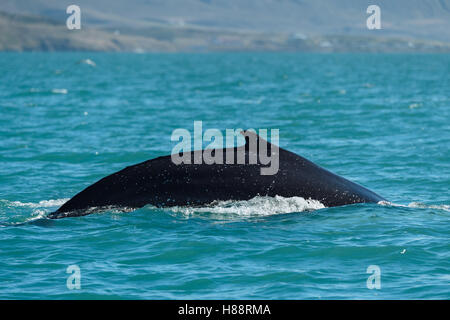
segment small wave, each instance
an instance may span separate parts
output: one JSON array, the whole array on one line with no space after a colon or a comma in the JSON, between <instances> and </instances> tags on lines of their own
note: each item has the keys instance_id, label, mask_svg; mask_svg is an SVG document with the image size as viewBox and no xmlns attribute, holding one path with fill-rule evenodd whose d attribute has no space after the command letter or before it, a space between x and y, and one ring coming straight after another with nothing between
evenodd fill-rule
<instances>
[{"instance_id":1,"label":"small wave","mask_svg":"<svg viewBox=\"0 0 450 320\"><path fill-rule=\"evenodd\" d=\"M0 227L13 226L17 226L33 222L44 219L53 209L58 207L64 204L64 203L70 199L53 199L49 200L44 200L37 202L27 202L3 200L0 200Z\"/></svg>"},{"instance_id":2,"label":"small wave","mask_svg":"<svg viewBox=\"0 0 450 320\"><path fill-rule=\"evenodd\" d=\"M56 218L58 219L68 217L75 217L89 215L95 213L102 213L107 212L115 215L125 213L131 212L136 210L136 208L129 207L113 206L101 206L97 207L91 207L86 209L64 212L59 212L52 214L52 219Z\"/></svg>"},{"instance_id":3,"label":"small wave","mask_svg":"<svg viewBox=\"0 0 450 320\"><path fill-rule=\"evenodd\" d=\"M408 203L408 207L413 208L422 208L435 209L449 211L450 213L450 205L444 205L446 204L438 205L429 205L418 202L413 202L409 204Z\"/></svg>"},{"instance_id":4,"label":"small wave","mask_svg":"<svg viewBox=\"0 0 450 320\"><path fill-rule=\"evenodd\" d=\"M309 199L305 199L301 197L291 197L287 198L279 196L273 197L256 197L249 200L237 200L218 201L204 207L182 207L180 206L168 208L166 210L187 215L198 213L231 214L247 217L252 216L265 216L288 213L310 211L325 208L323 204L316 200Z\"/></svg>"},{"instance_id":5,"label":"small wave","mask_svg":"<svg viewBox=\"0 0 450 320\"><path fill-rule=\"evenodd\" d=\"M67 94L68 92L68 90L64 88L60 89L59 89L55 88L57 89L52 89L51 92L55 94Z\"/></svg>"},{"instance_id":6,"label":"small wave","mask_svg":"<svg viewBox=\"0 0 450 320\"><path fill-rule=\"evenodd\" d=\"M413 103L409 105L410 110L411 109L414 109L419 107L422 105L419 103Z\"/></svg>"},{"instance_id":7,"label":"small wave","mask_svg":"<svg viewBox=\"0 0 450 320\"><path fill-rule=\"evenodd\" d=\"M42 89L33 87L28 90L29 93L34 93L47 94L51 93L52 94L67 94L68 92L69 91L65 88L60 88L46 89Z\"/></svg>"},{"instance_id":8,"label":"small wave","mask_svg":"<svg viewBox=\"0 0 450 320\"><path fill-rule=\"evenodd\" d=\"M418 202L412 202L407 205L398 204L387 201L382 201L378 202L379 205L388 206L398 207L411 208L431 209L434 209L448 211L450 212L450 205L443 204L441 205L431 205Z\"/></svg>"},{"instance_id":9,"label":"small wave","mask_svg":"<svg viewBox=\"0 0 450 320\"><path fill-rule=\"evenodd\" d=\"M84 59L78 62L81 64L84 64L89 65L93 67L96 67L96 63L92 60L88 58L89 59Z\"/></svg>"},{"instance_id":10,"label":"small wave","mask_svg":"<svg viewBox=\"0 0 450 320\"><path fill-rule=\"evenodd\" d=\"M52 200L54 199L48 200L43 200L36 203L30 202L11 201L5 200L0 200L0 202L3 202L6 206L13 207L19 207L40 208L46 208L60 206L62 205L70 199L68 198L64 198L66 199L58 199Z\"/></svg>"},{"instance_id":11,"label":"small wave","mask_svg":"<svg viewBox=\"0 0 450 320\"><path fill-rule=\"evenodd\" d=\"M260 97L257 99L244 99L240 101L244 104L251 104L258 105L262 103L265 99L264 97Z\"/></svg>"},{"instance_id":12,"label":"small wave","mask_svg":"<svg viewBox=\"0 0 450 320\"><path fill-rule=\"evenodd\" d=\"M27 216L21 217L20 218L14 217L14 218L4 222L0 220L0 227L17 226L18 226L39 221L40 220L46 218L48 212L45 210L36 209L32 212L31 216Z\"/></svg>"},{"instance_id":13,"label":"small wave","mask_svg":"<svg viewBox=\"0 0 450 320\"><path fill-rule=\"evenodd\" d=\"M27 223L42 219L46 217L48 213L48 211L40 209L35 209L37 210L33 210L32 215L31 217L27 217L23 222L17 222L20 223Z\"/></svg>"}]
</instances>

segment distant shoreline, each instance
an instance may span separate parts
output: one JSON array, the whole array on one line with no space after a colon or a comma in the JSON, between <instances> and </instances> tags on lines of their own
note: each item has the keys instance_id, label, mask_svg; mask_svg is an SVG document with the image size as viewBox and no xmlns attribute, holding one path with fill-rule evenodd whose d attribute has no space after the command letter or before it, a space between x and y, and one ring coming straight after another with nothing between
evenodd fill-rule
<instances>
[{"instance_id":1,"label":"distant shoreline","mask_svg":"<svg viewBox=\"0 0 450 320\"><path fill-rule=\"evenodd\" d=\"M187 53L228 52L294 52L317 53L450 53L450 42L377 35L370 36L366 35L307 35L295 33L273 33L250 31L240 31L222 30L215 28L182 27L163 25L154 25L140 29L126 29L121 32L115 30L86 27L79 30L68 30L64 24L49 19L45 17L11 14L0 12L0 52L118 52L141 53L162 53L183 52Z\"/></svg>"}]
</instances>

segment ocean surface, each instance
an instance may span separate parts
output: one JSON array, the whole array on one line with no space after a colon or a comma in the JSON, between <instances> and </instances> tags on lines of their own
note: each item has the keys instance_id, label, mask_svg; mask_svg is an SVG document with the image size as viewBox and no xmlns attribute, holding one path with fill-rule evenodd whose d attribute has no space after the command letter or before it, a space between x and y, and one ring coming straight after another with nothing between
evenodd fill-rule
<instances>
[{"instance_id":1,"label":"ocean surface","mask_svg":"<svg viewBox=\"0 0 450 320\"><path fill-rule=\"evenodd\" d=\"M212 54L8 53L0 54L0 298L5 299L325 299L450 299L450 55L317 54L243 53ZM302 198L256 198L249 201L221 202L212 207L156 209L150 206L131 212L109 211L76 218L49 220L44 217L78 192L103 177L127 166L169 153L176 144L170 140L173 129L184 128L193 133L193 122L203 120L203 129L279 129L281 146L372 190L390 201L386 203L327 208Z\"/></svg>"}]
</instances>

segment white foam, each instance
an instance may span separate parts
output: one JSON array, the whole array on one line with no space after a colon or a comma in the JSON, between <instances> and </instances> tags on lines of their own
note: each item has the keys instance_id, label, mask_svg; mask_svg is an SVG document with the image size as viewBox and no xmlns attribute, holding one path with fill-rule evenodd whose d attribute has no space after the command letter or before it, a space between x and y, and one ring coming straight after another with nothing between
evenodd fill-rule
<instances>
[{"instance_id":1,"label":"white foam","mask_svg":"<svg viewBox=\"0 0 450 320\"><path fill-rule=\"evenodd\" d=\"M40 208L45 208L61 206L62 205L69 200L68 198L64 198L64 199L47 200L43 200L36 203L30 202L10 201L6 200L2 200L2 202L5 202L7 206L19 207Z\"/></svg>"},{"instance_id":2,"label":"white foam","mask_svg":"<svg viewBox=\"0 0 450 320\"><path fill-rule=\"evenodd\" d=\"M435 209L449 211L450 213L450 205L444 205L446 204L438 205L429 205L418 202L413 202L409 204L408 203L408 207L413 208L422 208Z\"/></svg>"},{"instance_id":3,"label":"white foam","mask_svg":"<svg viewBox=\"0 0 450 320\"><path fill-rule=\"evenodd\" d=\"M62 89L54 88L56 89L52 89L51 92L55 94L67 94L68 92L68 90L64 88L60 88Z\"/></svg>"},{"instance_id":4,"label":"white foam","mask_svg":"<svg viewBox=\"0 0 450 320\"><path fill-rule=\"evenodd\" d=\"M448 211L450 212L450 205L443 204L441 205L430 205L418 202L412 202L407 205L398 204L386 201L382 201L378 202L379 205L388 206L398 207L411 208L433 209Z\"/></svg>"},{"instance_id":5,"label":"white foam","mask_svg":"<svg viewBox=\"0 0 450 320\"><path fill-rule=\"evenodd\" d=\"M305 199L301 197L291 197L287 198L279 196L274 197L256 197L246 201L239 201L231 200L214 202L208 206L202 207L173 207L166 209L175 212L182 213L188 215L196 213L201 213L228 214L226 215L232 214L240 216L266 216L278 214L309 211L325 208L323 204L316 200L309 199Z\"/></svg>"},{"instance_id":6,"label":"white foam","mask_svg":"<svg viewBox=\"0 0 450 320\"><path fill-rule=\"evenodd\" d=\"M92 66L92 67L96 67L96 63L92 60L88 58L89 59L84 59L80 61L80 63Z\"/></svg>"},{"instance_id":7,"label":"white foam","mask_svg":"<svg viewBox=\"0 0 450 320\"><path fill-rule=\"evenodd\" d=\"M7 222L1 224L1 226L12 225L19 225L41 219L46 217L49 212L53 210L52 208L56 208L62 205L70 199L58 199L44 200L37 202L25 202L17 201L1 200L0 198L0 207L19 208L25 208L24 211L28 212L26 215L19 217L15 215L10 217ZM31 215L28 213L31 212Z\"/></svg>"}]
</instances>

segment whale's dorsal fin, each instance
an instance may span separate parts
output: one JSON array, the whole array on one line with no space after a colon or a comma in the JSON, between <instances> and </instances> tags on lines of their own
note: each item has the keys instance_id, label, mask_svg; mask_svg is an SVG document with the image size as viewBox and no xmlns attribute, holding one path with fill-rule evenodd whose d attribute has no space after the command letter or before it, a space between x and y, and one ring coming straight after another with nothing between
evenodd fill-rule
<instances>
[{"instance_id":1,"label":"whale's dorsal fin","mask_svg":"<svg viewBox=\"0 0 450 320\"><path fill-rule=\"evenodd\" d=\"M245 140L245 142L244 146L246 151L248 151L259 152L259 148L263 146L264 145L266 145L266 149L270 152L274 149L277 150L279 149L278 142L279 137L278 136L278 131L277 134L275 143L272 143L265 139L259 136L254 130L250 129L251 130L245 130L240 132L240 134L244 136ZM271 140L273 141L274 137L272 135Z\"/></svg>"},{"instance_id":2,"label":"whale's dorsal fin","mask_svg":"<svg viewBox=\"0 0 450 320\"><path fill-rule=\"evenodd\" d=\"M273 144L267 140L269 139L265 139L260 136L252 129L249 129L247 130L240 131L240 134L244 136L245 140L245 145L248 145L252 139L259 142L261 139L261 142L265 142L269 144ZM278 146L278 139L279 137L277 135L277 143L276 143ZM271 137L272 139L274 138L272 137Z\"/></svg>"}]
</instances>

